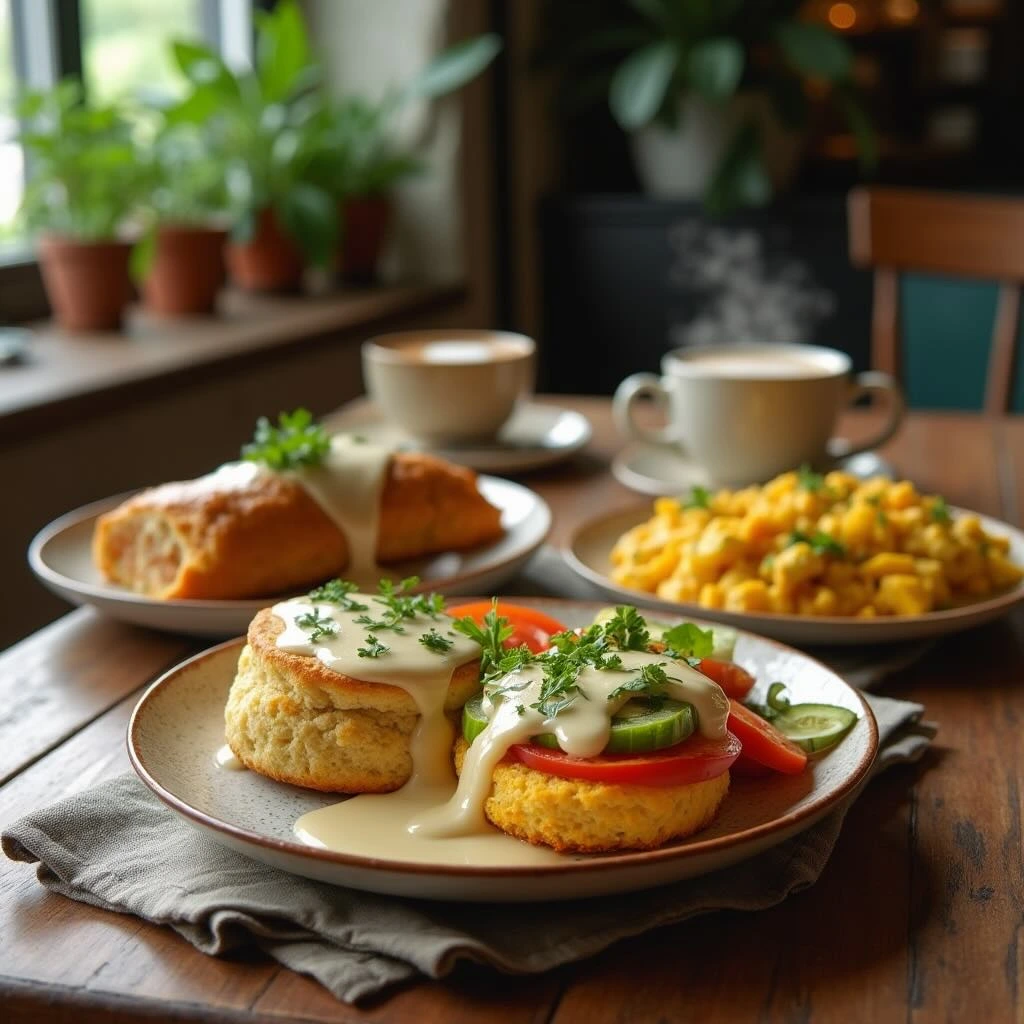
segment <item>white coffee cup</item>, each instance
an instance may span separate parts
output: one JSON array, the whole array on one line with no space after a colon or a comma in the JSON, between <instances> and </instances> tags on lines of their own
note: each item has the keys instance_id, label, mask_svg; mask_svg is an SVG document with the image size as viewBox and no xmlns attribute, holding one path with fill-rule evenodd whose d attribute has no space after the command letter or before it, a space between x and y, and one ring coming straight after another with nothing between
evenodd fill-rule
<instances>
[{"instance_id":1,"label":"white coffee cup","mask_svg":"<svg viewBox=\"0 0 1024 1024\"><path fill-rule=\"evenodd\" d=\"M536 343L527 336L504 331L448 329L411 331L379 336L362 344L363 372L369 394L387 417L415 439L427 445L471 444L493 439L503 424L510 418L518 400L533 391Z\"/></svg>"},{"instance_id":2,"label":"white coffee cup","mask_svg":"<svg viewBox=\"0 0 1024 1024\"><path fill-rule=\"evenodd\" d=\"M616 390L613 407L617 426L626 437L678 445L683 453L702 467L714 483L732 485L760 482L805 463L814 464L878 447L896 433L906 408L898 384L886 374L875 372L852 374L851 358L838 350L799 344L739 344L670 350L662 359L662 376L640 372L625 379ZM889 404L888 421L877 435L857 446L833 436L838 415L853 402L866 394L885 394ZM637 399L651 395L666 410L666 424L659 428L646 427L635 419Z\"/></svg>"}]
</instances>

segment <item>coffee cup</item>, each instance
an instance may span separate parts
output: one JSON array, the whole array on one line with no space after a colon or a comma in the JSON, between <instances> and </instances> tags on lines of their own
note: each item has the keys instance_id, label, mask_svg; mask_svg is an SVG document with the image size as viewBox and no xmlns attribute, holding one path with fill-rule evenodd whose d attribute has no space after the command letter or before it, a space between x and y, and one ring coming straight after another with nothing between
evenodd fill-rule
<instances>
[{"instance_id":1,"label":"coffee cup","mask_svg":"<svg viewBox=\"0 0 1024 1024\"><path fill-rule=\"evenodd\" d=\"M500 331L455 329L410 331L379 336L364 343L362 350L363 373L369 393L385 416L414 439L428 446L465 445L492 440L512 414L518 401L532 391L535 373L535 342L525 335Z\"/></svg>"},{"instance_id":2,"label":"coffee cup","mask_svg":"<svg viewBox=\"0 0 1024 1024\"><path fill-rule=\"evenodd\" d=\"M617 427L629 438L672 444L705 470L711 483L738 485L763 481L805 463L812 465L875 448L894 435L906 409L898 384L886 374L875 372L853 374L851 360L845 353L822 347L798 344L738 344L670 350L662 359L662 376L642 372L626 378L616 390L613 407ZM833 435L839 413L864 395L885 395L889 405L887 422L877 435L857 445ZM661 427L650 427L636 421L636 404L642 396L652 397L665 411L666 423Z\"/></svg>"}]
</instances>

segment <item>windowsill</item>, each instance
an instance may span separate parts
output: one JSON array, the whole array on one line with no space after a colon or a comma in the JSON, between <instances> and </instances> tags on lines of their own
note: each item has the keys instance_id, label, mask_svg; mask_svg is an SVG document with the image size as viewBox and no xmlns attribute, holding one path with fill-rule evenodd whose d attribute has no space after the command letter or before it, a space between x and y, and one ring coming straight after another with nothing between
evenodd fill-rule
<instances>
[{"instance_id":1,"label":"windowsill","mask_svg":"<svg viewBox=\"0 0 1024 1024\"><path fill-rule=\"evenodd\" d=\"M164 321L133 308L124 333L68 334L47 323L36 325L28 356L22 363L0 367L0 441L25 437L26 430L50 430L94 409L105 409L117 398L138 401L143 395L231 365L279 354L281 349L334 341L344 332L355 331L354 340L362 340L373 325L462 299L465 289L462 285L408 285L376 288L319 296L261 296L232 292L224 294L216 317Z\"/></svg>"}]
</instances>

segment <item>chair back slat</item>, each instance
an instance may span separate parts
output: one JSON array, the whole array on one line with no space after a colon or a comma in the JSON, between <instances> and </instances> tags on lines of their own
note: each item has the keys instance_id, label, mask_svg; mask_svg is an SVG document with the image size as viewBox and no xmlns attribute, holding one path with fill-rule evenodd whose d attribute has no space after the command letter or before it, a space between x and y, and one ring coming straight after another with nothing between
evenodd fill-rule
<instances>
[{"instance_id":1,"label":"chair back slat","mask_svg":"<svg viewBox=\"0 0 1024 1024\"><path fill-rule=\"evenodd\" d=\"M851 261L857 266L875 268L875 289L872 322L872 365L901 379L902 359L900 328L899 273L907 271L1000 281L1001 285L987 372L985 411L992 413L1008 412L1013 392L1013 374L1020 320L1020 285L1024 280L1024 199L971 196L891 188L857 188L849 196L849 241Z\"/></svg>"}]
</instances>

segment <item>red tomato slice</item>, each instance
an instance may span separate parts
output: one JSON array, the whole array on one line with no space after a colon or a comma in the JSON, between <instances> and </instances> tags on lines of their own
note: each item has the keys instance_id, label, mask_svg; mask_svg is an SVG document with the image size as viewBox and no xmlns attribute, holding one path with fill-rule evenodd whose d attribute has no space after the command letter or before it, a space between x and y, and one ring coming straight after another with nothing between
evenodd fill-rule
<instances>
[{"instance_id":1,"label":"red tomato slice","mask_svg":"<svg viewBox=\"0 0 1024 1024\"><path fill-rule=\"evenodd\" d=\"M551 635L567 631L567 627L550 616L529 607L498 601L498 615L507 618L515 631L505 643L505 647L516 647L524 644L535 653L548 649ZM481 601L451 607L446 609L447 614L454 618L469 616L482 625L484 616L492 610L492 601Z\"/></svg>"},{"instance_id":2,"label":"red tomato slice","mask_svg":"<svg viewBox=\"0 0 1024 1024\"><path fill-rule=\"evenodd\" d=\"M807 754L767 721L734 699L730 699L730 712L727 726L741 741L744 756L778 772L789 774L799 774L807 764Z\"/></svg>"},{"instance_id":3,"label":"red tomato slice","mask_svg":"<svg viewBox=\"0 0 1024 1024\"><path fill-rule=\"evenodd\" d=\"M730 698L743 699L752 688L755 682L754 677L744 669L732 662L708 658L700 660L699 671L717 683Z\"/></svg>"},{"instance_id":4,"label":"red tomato slice","mask_svg":"<svg viewBox=\"0 0 1024 1024\"><path fill-rule=\"evenodd\" d=\"M584 759L571 757L563 752L530 744L513 745L509 754L530 768L560 777L615 784L658 786L690 784L709 780L725 773L740 754L741 744L734 735L728 734L723 740L714 740L699 736L693 736L673 747L641 755L607 755Z\"/></svg>"}]
</instances>

